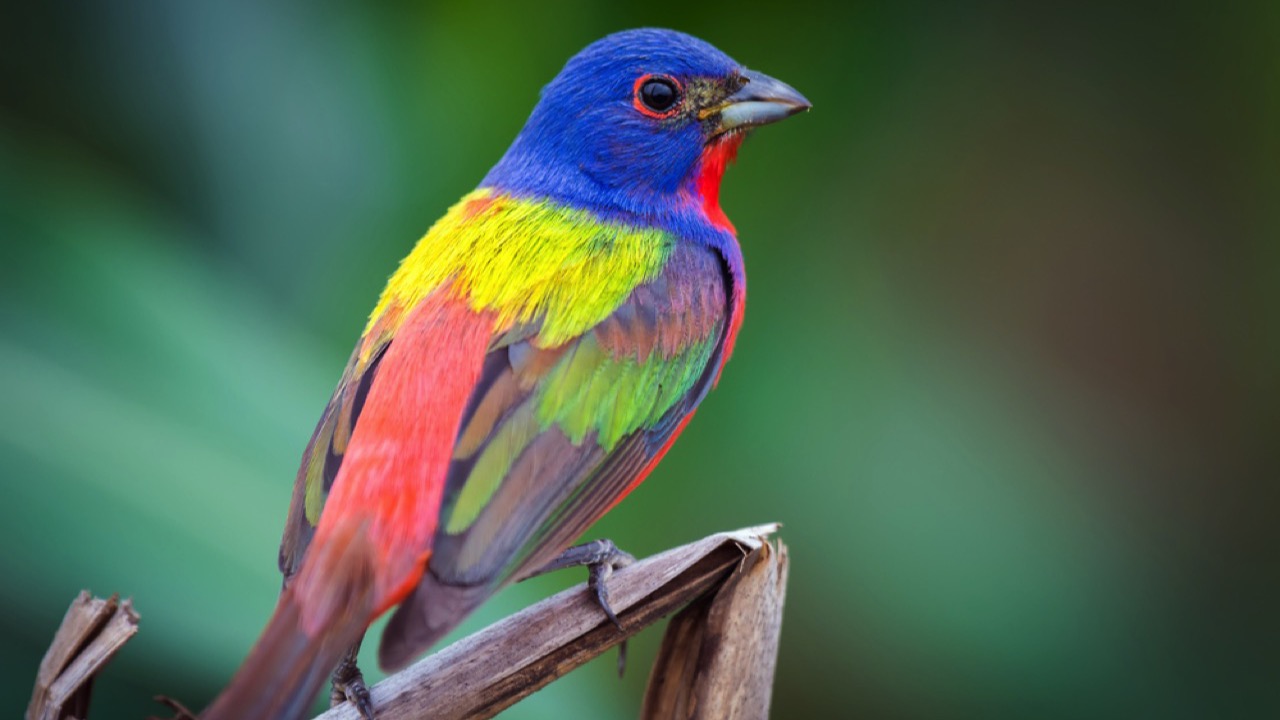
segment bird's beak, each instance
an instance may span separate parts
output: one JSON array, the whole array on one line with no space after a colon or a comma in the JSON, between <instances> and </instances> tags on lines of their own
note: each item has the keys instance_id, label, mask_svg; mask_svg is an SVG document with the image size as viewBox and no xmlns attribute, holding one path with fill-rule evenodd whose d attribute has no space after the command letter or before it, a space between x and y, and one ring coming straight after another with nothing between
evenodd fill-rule
<instances>
[{"instance_id":1,"label":"bird's beak","mask_svg":"<svg viewBox=\"0 0 1280 720\"><path fill-rule=\"evenodd\" d=\"M717 114L716 135L732 130L770 124L811 108L811 103L792 87L778 80L758 72L743 70L740 74L746 84L715 107L703 111L704 118Z\"/></svg>"}]
</instances>

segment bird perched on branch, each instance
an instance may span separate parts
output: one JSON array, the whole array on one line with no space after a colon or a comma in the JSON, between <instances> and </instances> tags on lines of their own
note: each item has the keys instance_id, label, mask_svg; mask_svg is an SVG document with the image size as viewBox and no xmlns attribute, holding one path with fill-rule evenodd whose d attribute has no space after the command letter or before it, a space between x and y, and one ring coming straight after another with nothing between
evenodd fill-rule
<instances>
[{"instance_id":1,"label":"bird perched on branch","mask_svg":"<svg viewBox=\"0 0 1280 720\"><path fill-rule=\"evenodd\" d=\"M366 717L375 712L355 666L355 650L372 620L396 607L382 638L378 660L388 670L398 669L431 646L503 585L549 568L588 563L601 605L612 620L604 577L629 558L605 542L569 549L574 540L646 478L687 423L729 359L743 315L746 288L741 250L719 202L721 177L749 129L785 118L811 106L794 88L744 67L704 41L674 31L646 29L613 34L584 48L546 88L522 131L488 176L429 230L388 281L306 449L296 482L279 557L285 587L266 629L228 687L202 715L208 720L301 717L332 671L337 697L352 699Z\"/></svg>"}]
</instances>

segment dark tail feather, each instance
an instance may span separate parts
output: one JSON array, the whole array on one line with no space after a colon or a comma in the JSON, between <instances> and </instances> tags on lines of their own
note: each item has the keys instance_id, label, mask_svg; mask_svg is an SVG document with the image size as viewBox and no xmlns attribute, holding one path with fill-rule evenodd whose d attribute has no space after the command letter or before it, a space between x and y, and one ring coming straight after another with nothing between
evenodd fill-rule
<instances>
[{"instance_id":1,"label":"dark tail feather","mask_svg":"<svg viewBox=\"0 0 1280 720\"><path fill-rule=\"evenodd\" d=\"M345 651L363 634L372 615L374 582L372 549L360 527L354 532L333 532L326 542L313 543L302 570L282 596L265 630L227 687L201 716L201 720L295 720L307 716L312 702Z\"/></svg>"},{"instance_id":2,"label":"dark tail feather","mask_svg":"<svg viewBox=\"0 0 1280 720\"><path fill-rule=\"evenodd\" d=\"M458 586L442 582L428 567L415 589L401 604L389 621L383 635L379 650L379 663L383 670L390 672L399 670L437 642L464 620L475 609L494 593L496 585Z\"/></svg>"}]
</instances>

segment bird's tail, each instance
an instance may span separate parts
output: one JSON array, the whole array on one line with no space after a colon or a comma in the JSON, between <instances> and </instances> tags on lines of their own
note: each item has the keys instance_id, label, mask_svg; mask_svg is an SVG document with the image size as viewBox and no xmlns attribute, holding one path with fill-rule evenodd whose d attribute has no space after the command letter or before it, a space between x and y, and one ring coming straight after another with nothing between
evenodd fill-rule
<instances>
[{"instance_id":1,"label":"bird's tail","mask_svg":"<svg viewBox=\"0 0 1280 720\"><path fill-rule=\"evenodd\" d=\"M311 703L342 655L363 634L374 611L374 553L362 526L339 530L313 543L301 571L281 597L269 623L228 686L201 715L201 720L294 720L306 716Z\"/></svg>"}]
</instances>

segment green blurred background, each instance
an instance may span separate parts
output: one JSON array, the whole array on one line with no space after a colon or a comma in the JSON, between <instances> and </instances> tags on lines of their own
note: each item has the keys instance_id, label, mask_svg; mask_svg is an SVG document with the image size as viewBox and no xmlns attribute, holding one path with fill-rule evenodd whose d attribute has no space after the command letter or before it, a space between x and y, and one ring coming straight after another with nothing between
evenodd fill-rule
<instances>
[{"instance_id":1,"label":"green blurred background","mask_svg":"<svg viewBox=\"0 0 1280 720\"><path fill-rule=\"evenodd\" d=\"M36 666L66 605L79 589L133 596L143 627L98 683L93 720L158 713L149 696L164 692L200 708L228 678L274 605L276 547L299 454L386 276L428 225L483 176L521 126L540 89L580 47L610 31L641 25L672 26L704 37L749 66L787 80L814 101L814 112L758 133L727 177L723 203L740 230L751 280L748 320L724 380L657 474L594 532L642 556L718 530L781 520L793 563L773 712L775 717L1260 717L1280 713L1280 573L1276 532L1280 387L1280 15L1274 2L1193 8L1101 4L1057 12L1013 4L849 4L836 8L713 2L461 4L120 0L109 3L8 3L0 16L0 398L0 548L0 706L10 716L25 705ZM631 672L619 683L609 655L509 710L507 718L634 718L660 630L634 642ZM463 629L469 632L576 581L573 571L504 591Z\"/></svg>"}]
</instances>

